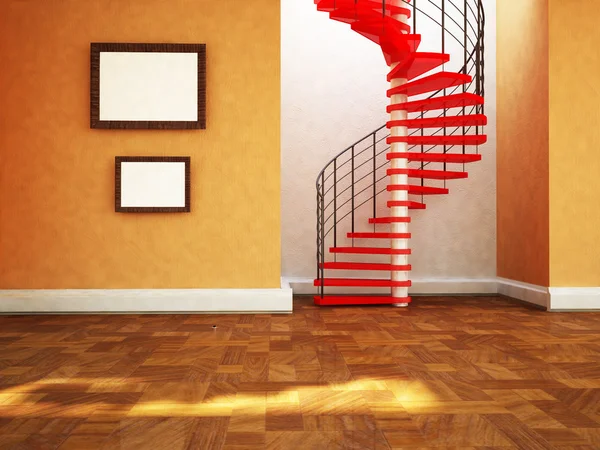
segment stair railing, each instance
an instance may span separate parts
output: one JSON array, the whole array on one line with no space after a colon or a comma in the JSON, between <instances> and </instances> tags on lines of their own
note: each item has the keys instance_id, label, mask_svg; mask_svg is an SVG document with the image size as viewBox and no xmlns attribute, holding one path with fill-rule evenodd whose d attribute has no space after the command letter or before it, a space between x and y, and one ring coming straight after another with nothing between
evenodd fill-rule
<instances>
[{"instance_id":1,"label":"stair railing","mask_svg":"<svg viewBox=\"0 0 600 450\"><path fill-rule=\"evenodd\" d=\"M365 213L376 219L385 206L385 202L378 201L378 196L387 191L386 170L390 163L385 156L390 147L386 142L389 132L384 124L339 153L328 162L319 174L316 181L317 205L317 253L317 277L320 281L319 293L322 298L325 294L324 275L328 243L335 247L343 240L349 240L354 247L354 239L340 233L341 229L355 234L359 219L362 226L366 221ZM482 0L414 0L410 3L402 0L412 11L412 31L416 34L425 21L433 22L441 28L442 49L446 48L446 39L451 39L463 48L463 65L458 72L472 76L472 81L464 85L435 92L427 98L432 98L440 94L471 93L485 96L485 75L484 40L485 16ZM466 134L470 133L481 134L480 126L461 126L452 128L443 127L427 132L433 136L443 133L449 136L459 133ZM463 107L462 114L484 114L484 105L477 105L469 108ZM408 149L428 153L438 146L414 145ZM433 164L441 164L446 170L446 163L419 162L414 168L422 170ZM447 110L443 110L441 114L429 116L425 112L416 113L418 118L446 116ZM409 135L424 135L424 129L412 131ZM454 149L456 145L447 145L442 152L447 153ZM432 10L440 13L440 21L433 15ZM462 16L462 24L456 20L455 15ZM425 186L426 181L422 177L420 186ZM466 146L462 145L461 153L466 153ZM456 3L462 3L462 10ZM462 37L457 36L459 30Z\"/></svg>"}]
</instances>

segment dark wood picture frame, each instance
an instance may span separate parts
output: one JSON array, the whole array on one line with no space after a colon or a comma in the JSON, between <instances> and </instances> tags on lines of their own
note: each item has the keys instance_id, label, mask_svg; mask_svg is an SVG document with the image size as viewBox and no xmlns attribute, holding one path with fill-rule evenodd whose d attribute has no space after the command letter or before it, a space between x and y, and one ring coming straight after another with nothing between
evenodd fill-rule
<instances>
[{"instance_id":1,"label":"dark wood picture frame","mask_svg":"<svg viewBox=\"0 0 600 450\"><path fill-rule=\"evenodd\" d=\"M206 129L206 44L179 44L125 43L91 43L91 75L90 98L90 127L94 129L154 129L177 130ZM197 104L198 108L197 121L146 121L100 120L100 56L101 52L146 52L169 53L198 53L198 65Z\"/></svg>"},{"instance_id":2,"label":"dark wood picture frame","mask_svg":"<svg viewBox=\"0 0 600 450\"><path fill-rule=\"evenodd\" d=\"M127 213L178 213L191 211L190 202L190 166L191 158L187 156L185 157L162 157L140 156L117 156L115 159L115 211ZM185 207L121 207L121 190L122 186L121 169L121 164L124 162L181 162L185 163Z\"/></svg>"}]
</instances>

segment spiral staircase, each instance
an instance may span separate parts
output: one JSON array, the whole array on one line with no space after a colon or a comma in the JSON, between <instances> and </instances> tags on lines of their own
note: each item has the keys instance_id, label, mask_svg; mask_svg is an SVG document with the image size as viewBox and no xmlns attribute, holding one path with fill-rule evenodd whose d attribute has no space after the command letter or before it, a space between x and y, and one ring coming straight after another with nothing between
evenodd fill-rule
<instances>
[{"instance_id":1,"label":"spiral staircase","mask_svg":"<svg viewBox=\"0 0 600 450\"><path fill-rule=\"evenodd\" d=\"M426 197L449 194L448 181L467 178L466 165L481 160L478 146L487 142L482 128L488 123L484 111L484 14L482 0L345 0L314 0L318 10L329 13L331 19L349 24L351 29L379 45L390 68L387 79L390 83L388 112L391 119L384 125L342 151L325 166L317 178L317 278L313 281L319 292L314 299L316 306L383 304L406 306L412 301L407 290L411 286L409 257L411 253L409 226L412 214L426 214ZM424 39L430 45L435 41L440 52L419 51ZM451 56L461 55L456 71L446 70L452 65ZM385 288L388 293L375 295L369 291ZM429 35L416 34L419 28Z\"/></svg>"}]
</instances>

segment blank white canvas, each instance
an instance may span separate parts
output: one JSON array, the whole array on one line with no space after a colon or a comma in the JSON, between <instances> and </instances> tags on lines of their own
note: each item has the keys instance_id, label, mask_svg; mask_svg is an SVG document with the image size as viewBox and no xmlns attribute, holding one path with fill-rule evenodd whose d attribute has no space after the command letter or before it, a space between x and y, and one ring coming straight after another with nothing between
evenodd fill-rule
<instances>
[{"instance_id":1,"label":"blank white canvas","mask_svg":"<svg viewBox=\"0 0 600 450\"><path fill-rule=\"evenodd\" d=\"M185 207L185 162L121 162L121 207Z\"/></svg>"},{"instance_id":2,"label":"blank white canvas","mask_svg":"<svg viewBox=\"0 0 600 450\"><path fill-rule=\"evenodd\" d=\"M111 121L198 121L198 53L116 52L101 52L99 79L100 97L99 112L100 120Z\"/></svg>"}]
</instances>

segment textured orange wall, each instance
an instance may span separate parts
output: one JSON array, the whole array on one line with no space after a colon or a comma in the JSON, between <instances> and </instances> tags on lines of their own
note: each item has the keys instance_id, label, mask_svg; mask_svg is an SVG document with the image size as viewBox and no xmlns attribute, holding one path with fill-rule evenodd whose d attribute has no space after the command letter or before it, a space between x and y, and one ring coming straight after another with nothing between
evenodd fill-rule
<instances>
[{"instance_id":1,"label":"textured orange wall","mask_svg":"<svg viewBox=\"0 0 600 450\"><path fill-rule=\"evenodd\" d=\"M596 0L550 0L550 218L550 286L579 287L600 286L600 92L599 88L600 74L600 3Z\"/></svg>"},{"instance_id":2,"label":"textured orange wall","mask_svg":"<svg viewBox=\"0 0 600 450\"><path fill-rule=\"evenodd\" d=\"M115 1L99 0L3 0L0 15L0 289L23 288L240 288L280 287L280 16L278 0L140 0ZM114 131L89 129L89 47L91 41L207 43L207 131ZM190 155L192 159L192 214L118 214L114 212L114 157L118 155Z\"/></svg>"},{"instance_id":3,"label":"textured orange wall","mask_svg":"<svg viewBox=\"0 0 600 450\"><path fill-rule=\"evenodd\" d=\"M548 8L546 0L498 0L497 5L497 226L497 264L498 276L514 280L545 286L549 284L549 236L548 113Z\"/></svg>"}]
</instances>

